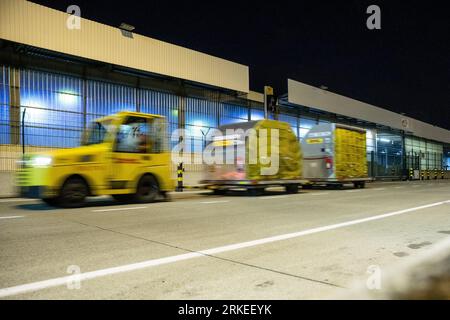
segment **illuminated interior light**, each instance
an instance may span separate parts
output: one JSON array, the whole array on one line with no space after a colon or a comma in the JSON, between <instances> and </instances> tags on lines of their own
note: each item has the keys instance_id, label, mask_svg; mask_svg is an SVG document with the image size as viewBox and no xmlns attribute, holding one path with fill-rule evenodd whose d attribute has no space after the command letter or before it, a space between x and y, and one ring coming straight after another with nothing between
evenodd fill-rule
<instances>
[{"instance_id":1,"label":"illuminated interior light","mask_svg":"<svg viewBox=\"0 0 450 320\"><path fill-rule=\"evenodd\" d=\"M78 97L76 94L67 92L62 92L58 94L58 100L62 105L67 106L75 106L77 102Z\"/></svg>"}]
</instances>

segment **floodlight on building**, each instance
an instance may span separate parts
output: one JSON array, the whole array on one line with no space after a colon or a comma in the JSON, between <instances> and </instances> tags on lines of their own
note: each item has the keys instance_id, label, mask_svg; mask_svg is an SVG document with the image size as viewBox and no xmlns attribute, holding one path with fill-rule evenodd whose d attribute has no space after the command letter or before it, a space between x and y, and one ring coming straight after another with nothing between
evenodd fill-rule
<instances>
[{"instance_id":1,"label":"floodlight on building","mask_svg":"<svg viewBox=\"0 0 450 320\"><path fill-rule=\"evenodd\" d=\"M125 30L126 31L131 32L136 29L135 28L135 27L129 24L125 23L121 23L119 27L119 29Z\"/></svg>"}]
</instances>

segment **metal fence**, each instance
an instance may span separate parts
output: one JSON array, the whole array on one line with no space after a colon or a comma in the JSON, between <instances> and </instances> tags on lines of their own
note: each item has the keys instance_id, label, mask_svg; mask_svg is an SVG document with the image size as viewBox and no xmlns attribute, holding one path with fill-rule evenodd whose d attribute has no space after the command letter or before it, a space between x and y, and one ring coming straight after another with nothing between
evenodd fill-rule
<instances>
[{"instance_id":1,"label":"metal fence","mask_svg":"<svg viewBox=\"0 0 450 320\"><path fill-rule=\"evenodd\" d=\"M207 98L183 96L168 92L164 92L147 88L134 87L53 73L26 69L18 69L0 65L0 171L14 171L15 161L21 156L23 143L27 151L37 151L55 148L69 148L79 145L82 133L87 124L96 118L123 110L136 111L164 115L168 121L168 135L182 125L193 138L190 148L192 152L200 152L204 145L205 138L209 131L222 125L264 118L263 105L259 103L236 99L225 99L211 89ZM372 155L368 160L375 169L374 175L378 174L387 175L400 174L403 154L401 139L393 144L390 137L376 136L371 131L368 137L368 152ZM284 112L279 115L279 120L289 123L298 139L302 139L312 126L326 121L317 116L306 117ZM437 166L442 167L442 154L438 155L440 144L428 144L433 150L421 149L425 161L420 162L424 169L433 169ZM385 143L383 147L375 146L375 139L380 144ZM183 123L180 123L180 112L183 112ZM202 170L199 166L191 170Z\"/></svg>"}]
</instances>

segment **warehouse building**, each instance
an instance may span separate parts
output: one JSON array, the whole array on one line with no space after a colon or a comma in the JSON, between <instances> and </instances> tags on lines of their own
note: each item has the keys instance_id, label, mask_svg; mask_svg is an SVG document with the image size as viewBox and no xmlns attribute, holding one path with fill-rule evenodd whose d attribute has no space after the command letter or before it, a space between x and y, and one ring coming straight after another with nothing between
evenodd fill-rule
<instances>
[{"instance_id":1,"label":"warehouse building","mask_svg":"<svg viewBox=\"0 0 450 320\"><path fill-rule=\"evenodd\" d=\"M4 182L0 190L0 196L11 195L15 167L23 152L72 147L79 145L82 133L87 124L95 118L122 110L139 111L167 116L170 131L179 128L185 128L199 141L203 141L209 130L225 124L264 118L263 95L249 90L249 68L244 65L139 35L123 28L109 26L81 18L80 28L68 28L68 14L23 0L1 0L0 6L0 175ZM313 125L323 122L341 122L365 128L368 133L368 159L371 176L379 178L401 178L407 168L427 170L444 169L450 165L450 131L401 115L292 80L288 80L288 93L279 98L280 112L279 119L290 123L300 140ZM186 181L194 183L203 169L202 165L186 166ZM200 152L202 143L193 142L192 152Z\"/></svg>"}]
</instances>

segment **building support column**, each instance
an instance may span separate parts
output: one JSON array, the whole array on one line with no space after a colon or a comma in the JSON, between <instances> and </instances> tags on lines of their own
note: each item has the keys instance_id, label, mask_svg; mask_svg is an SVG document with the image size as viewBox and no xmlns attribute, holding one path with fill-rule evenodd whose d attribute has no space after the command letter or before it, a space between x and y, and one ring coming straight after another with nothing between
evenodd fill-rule
<instances>
[{"instance_id":1,"label":"building support column","mask_svg":"<svg viewBox=\"0 0 450 320\"><path fill-rule=\"evenodd\" d=\"M10 143L13 145L19 145L21 142L21 135L20 131L21 127L20 88L20 70L15 68L10 68L9 71L9 107L10 137Z\"/></svg>"},{"instance_id":2,"label":"building support column","mask_svg":"<svg viewBox=\"0 0 450 320\"><path fill-rule=\"evenodd\" d=\"M403 176L408 176L408 172L410 168L407 167L406 154L406 140L405 133L403 130L402 135L402 163L401 178L403 178Z\"/></svg>"},{"instance_id":3,"label":"building support column","mask_svg":"<svg viewBox=\"0 0 450 320\"><path fill-rule=\"evenodd\" d=\"M136 90L135 94L135 98L136 112L141 112L141 89L140 78L137 78L137 82L135 90Z\"/></svg>"},{"instance_id":4,"label":"building support column","mask_svg":"<svg viewBox=\"0 0 450 320\"><path fill-rule=\"evenodd\" d=\"M180 95L179 97L178 110L178 129L185 129L185 119L186 103L186 99L185 95ZM184 166L183 162L179 162L181 163L177 163L177 186L176 191L178 192L182 192L184 187L183 184L183 178ZM186 155L186 140L183 133L179 138L178 143L183 151L183 157L185 153Z\"/></svg>"},{"instance_id":5,"label":"building support column","mask_svg":"<svg viewBox=\"0 0 450 320\"><path fill-rule=\"evenodd\" d=\"M82 81L83 85L82 92L82 102L83 122L83 133L85 129L86 130L88 124L87 123L87 98L88 90L87 79L84 72Z\"/></svg>"}]
</instances>

